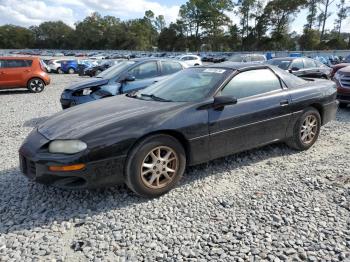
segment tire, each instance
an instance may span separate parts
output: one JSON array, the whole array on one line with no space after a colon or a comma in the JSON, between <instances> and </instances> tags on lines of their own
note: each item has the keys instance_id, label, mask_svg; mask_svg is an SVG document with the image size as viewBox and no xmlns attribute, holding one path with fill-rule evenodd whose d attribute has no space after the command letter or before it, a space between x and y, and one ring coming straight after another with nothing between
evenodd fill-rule
<instances>
[{"instance_id":1,"label":"tire","mask_svg":"<svg viewBox=\"0 0 350 262\"><path fill-rule=\"evenodd\" d=\"M342 108L343 109L347 107L349 105L346 103L339 103L339 108Z\"/></svg>"},{"instance_id":2,"label":"tire","mask_svg":"<svg viewBox=\"0 0 350 262\"><path fill-rule=\"evenodd\" d=\"M27 86L28 90L33 93L39 93L43 91L45 87L45 85L44 81L39 78L34 78L30 80L29 79Z\"/></svg>"},{"instance_id":3,"label":"tire","mask_svg":"<svg viewBox=\"0 0 350 262\"><path fill-rule=\"evenodd\" d=\"M320 132L321 124L321 118L319 113L314 107L308 107L304 112L297 121L293 129L293 137L286 141L287 145L292 148L297 150L302 151L306 150L313 146L313 145L317 140ZM304 129L306 125L307 129Z\"/></svg>"},{"instance_id":4,"label":"tire","mask_svg":"<svg viewBox=\"0 0 350 262\"><path fill-rule=\"evenodd\" d=\"M184 149L177 139L167 135L154 135L146 138L136 144L130 152L126 163L125 176L126 183L131 190L141 197L152 198L160 196L173 189L183 175L186 165L186 155ZM168 161L163 159L167 156Z\"/></svg>"},{"instance_id":5,"label":"tire","mask_svg":"<svg viewBox=\"0 0 350 262\"><path fill-rule=\"evenodd\" d=\"M74 68L69 68L68 73L71 74L75 74L75 72Z\"/></svg>"},{"instance_id":6,"label":"tire","mask_svg":"<svg viewBox=\"0 0 350 262\"><path fill-rule=\"evenodd\" d=\"M57 71L58 74L64 74L63 70L60 68L58 68Z\"/></svg>"}]
</instances>

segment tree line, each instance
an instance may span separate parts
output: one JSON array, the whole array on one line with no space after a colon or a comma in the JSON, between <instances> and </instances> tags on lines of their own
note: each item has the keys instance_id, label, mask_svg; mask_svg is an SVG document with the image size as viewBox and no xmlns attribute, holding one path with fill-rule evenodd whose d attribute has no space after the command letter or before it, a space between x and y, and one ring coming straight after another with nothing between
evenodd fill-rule
<instances>
[{"instance_id":1,"label":"tree line","mask_svg":"<svg viewBox=\"0 0 350 262\"><path fill-rule=\"evenodd\" d=\"M237 51L294 50L298 49L303 50L345 49L350 48L350 34L342 32L344 22L348 17L350 9L345 0L269 0L189 0L180 7L179 15L176 21L166 25L163 14L157 16L150 10L145 12L145 17L124 21L113 16L102 16L98 13L93 13L82 21L77 22L74 29L61 21L44 22L37 26L27 28L14 25L6 25L0 26L0 48L5 49L39 48L56 49L87 49L140 50L187 51ZM292 23L302 10L307 10L307 18L301 35L291 28ZM325 30L329 27L331 11L336 9L336 19L332 30ZM239 18L239 23L234 23L230 18L230 13Z\"/></svg>"}]
</instances>

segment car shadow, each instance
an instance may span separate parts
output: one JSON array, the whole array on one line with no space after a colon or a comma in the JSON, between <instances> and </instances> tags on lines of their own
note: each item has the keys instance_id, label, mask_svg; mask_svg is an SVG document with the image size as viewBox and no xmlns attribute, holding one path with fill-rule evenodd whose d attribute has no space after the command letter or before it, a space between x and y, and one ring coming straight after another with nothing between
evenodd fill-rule
<instances>
[{"instance_id":1,"label":"car shadow","mask_svg":"<svg viewBox=\"0 0 350 262\"><path fill-rule=\"evenodd\" d=\"M339 108L337 114L336 120L339 122L348 123L350 122L350 104L348 107L344 108Z\"/></svg>"},{"instance_id":2,"label":"car shadow","mask_svg":"<svg viewBox=\"0 0 350 262\"><path fill-rule=\"evenodd\" d=\"M150 201L158 201L138 197L123 185L104 189L73 191L75 190L65 190L43 185L29 181L21 174L18 167L0 171L0 235L16 231L31 229L37 227L50 227L53 223L67 221L74 218L76 227L85 223L85 218L100 214L112 210L121 209L127 206L140 204ZM192 184L196 181L209 177L228 170L235 170L245 166L249 166L264 160L276 157L289 155L297 153L283 144L274 144L257 149L214 160L207 163L187 168L185 175L177 187L181 187ZM172 197L165 194L162 198Z\"/></svg>"},{"instance_id":3,"label":"car shadow","mask_svg":"<svg viewBox=\"0 0 350 262\"><path fill-rule=\"evenodd\" d=\"M10 95L19 94L23 94L32 93L29 90L25 89L15 89L13 90L0 90L0 95Z\"/></svg>"},{"instance_id":4,"label":"car shadow","mask_svg":"<svg viewBox=\"0 0 350 262\"><path fill-rule=\"evenodd\" d=\"M49 116L44 116L46 117L33 118L24 122L23 126L26 127L35 127L39 125L43 122L49 118Z\"/></svg>"}]
</instances>

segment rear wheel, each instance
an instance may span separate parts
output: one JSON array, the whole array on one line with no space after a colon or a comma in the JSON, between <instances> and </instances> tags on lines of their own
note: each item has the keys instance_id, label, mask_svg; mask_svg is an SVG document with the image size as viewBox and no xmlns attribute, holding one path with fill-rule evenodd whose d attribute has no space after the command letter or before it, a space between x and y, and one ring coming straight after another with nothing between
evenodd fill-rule
<instances>
[{"instance_id":1,"label":"rear wheel","mask_svg":"<svg viewBox=\"0 0 350 262\"><path fill-rule=\"evenodd\" d=\"M302 151L308 149L315 143L318 138L320 132L321 124L321 118L319 112L315 108L309 107L311 108L306 109L302 115L297 121L294 127L293 133L293 137L287 141L287 145L294 149Z\"/></svg>"},{"instance_id":2,"label":"rear wheel","mask_svg":"<svg viewBox=\"0 0 350 262\"><path fill-rule=\"evenodd\" d=\"M63 70L60 68L57 69L58 74L64 74Z\"/></svg>"},{"instance_id":3,"label":"rear wheel","mask_svg":"<svg viewBox=\"0 0 350 262\"><path fill-rule=\"evenodd\" d=\"M30 80L27 85L28 90L33 93L39 93L43 91L45 87L45 85L44 81L38 78L34 78Z\"/></svg>"},{"instance_id":4,"label":"rear wheel","mask_svg":"<svg viewBox=\"0 0 350 262\"><path fill-rule=\"evenodd\" d=\"M140 196L145 197L157 197L171 190L181 178L184 172L186 164L186 159L185 152L181 144L173 137L166 135L155 135L146 138L140 142L133 148L128 157L126 168L126 183L130 189Z\"/></svg>"},{"instance_id":5,"label":"rear wheel","mask_svg":"<svg viewBox=\"0 0 350 262\"><path fill-rule=\"evenodd\" d=\"M347 103L339 103L339 108L345 108L349 105Z\"/></svg>"}]
</instances>

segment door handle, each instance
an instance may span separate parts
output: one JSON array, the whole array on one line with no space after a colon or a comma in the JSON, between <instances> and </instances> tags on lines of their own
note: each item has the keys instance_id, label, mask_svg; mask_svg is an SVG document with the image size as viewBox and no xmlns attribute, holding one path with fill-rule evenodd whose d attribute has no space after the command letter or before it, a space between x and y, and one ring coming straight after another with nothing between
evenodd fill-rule
<instances>
[{"instance_id":1,"label":"door handle","mask_svg":"<svg viewBox=\"0 0 350 262\"><path fill-rule=\"evenodd\" d=\"M24 70L24 72L31 72L31 70L27 69L28 70Z\"/></svg>"},{"instance_id":2,"label":"door handle","mask_svg":"<svg viewBox=\"0 0 350 262\"><path fill-rule=\"evenodd\" d=\"M280 106L285 106L289 105L289 100L284 100L280 101Z\"/></svg>"}]
</instances>

